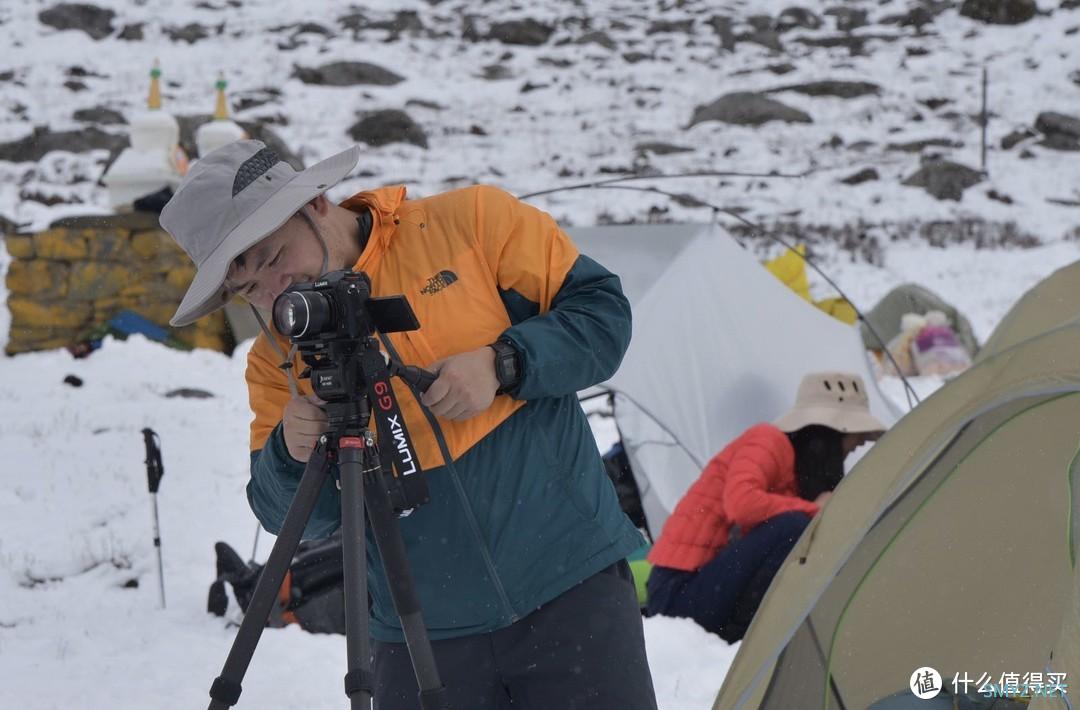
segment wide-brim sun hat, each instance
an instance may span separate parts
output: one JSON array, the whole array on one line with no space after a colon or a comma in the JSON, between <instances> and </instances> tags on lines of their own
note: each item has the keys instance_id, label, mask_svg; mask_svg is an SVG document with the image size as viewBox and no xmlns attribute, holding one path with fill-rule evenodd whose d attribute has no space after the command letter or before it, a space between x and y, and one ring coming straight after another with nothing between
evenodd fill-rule
<instances>
[{"instance_id":1,"label":"wide-brim sun hat","mask_svg":"<svg viewBox=\"0 0 1080 710\"><path fill-rule=\"evenodd\" d=\"M844 433L872 433L885 431L887 427L870 413L867 392L864 381L858 374L840 372L807 373L800 383L794 407L789 411L774 421L773 425L785 432L793 432L810 425L823 425Z\"/></svg>"},{"instance_id":2,"label":"wide-brim sun hat","mask_svg":"<svg viewBox=\"0 0 1080 710\"><path fill-rule=\"evenodd\" d=\"M229 268L235 258L278 229L304 205L344 179L359 161L360 148L355 145L302 171L295 170L261 141L245 140L228 144L211 152L193 165L160 215L160 224L188 254L196 265L197 273L169 324L176 326L186 325L225 305L230 297L223 284Z\"/></svg>"}]
</instances>

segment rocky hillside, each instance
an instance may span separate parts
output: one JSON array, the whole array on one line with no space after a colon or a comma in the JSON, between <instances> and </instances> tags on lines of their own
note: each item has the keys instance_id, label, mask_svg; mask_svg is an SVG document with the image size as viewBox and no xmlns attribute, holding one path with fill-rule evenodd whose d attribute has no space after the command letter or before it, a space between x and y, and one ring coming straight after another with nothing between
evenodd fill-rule
<instances>
[{"instance_id":1,"label":"rocky hillside","mask_svg":"<svg viewBox=\"0 0 1080 710\"><path fill-rule=\"evenodd\" d=\"M677 196L623 189L565 191L533 200L568 223L710 219L705 202L798 233L809 227L854 238L971 239L983 245L1026 244L1080 237L1080 0L966 0L962 2L743 0L542 0L535 2L452 0L377 0L351 8L339 3L278 0L205 0L191 4L151 0L98 0L93 4L55 4L49 0L5 0L0 12L0 190L0 224L40 227L63 214L105 211L101 172L126 141L124 115L145 102L148 70L155 57L162 63L166 108L182 118L191 153L190 132L213 108L213 80L225 71L235 116L254 133L290 149L292 160L309 164L355 141L368 147L357 171L334 195L402 181L418 196L477 182L492 182L520 194L600 179L717 171L801 177L705 177L620 183L621 187L656 188ZM985 171L982 154L982 85L984 68L988 77Z\"/></svg>"}]
</instances>

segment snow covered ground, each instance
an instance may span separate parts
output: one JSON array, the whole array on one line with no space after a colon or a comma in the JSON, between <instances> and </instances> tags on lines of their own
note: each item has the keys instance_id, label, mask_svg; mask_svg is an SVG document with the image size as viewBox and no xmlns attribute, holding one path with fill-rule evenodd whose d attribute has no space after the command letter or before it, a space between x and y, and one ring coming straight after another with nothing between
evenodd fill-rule
<instances>
[{"instance_id":1,"label":"snow covered ground","mask_svg":"<svg viewBox=\"0 0 1080 710\"><path fill-rule=\"evenodd\" d=\"M204 703L210 682L219 673L236 629L205 612L206 592L213 575L213 543L224 539L247 556L256 526L243 492L247 477L247 409L243 378L243 352L231 358L212 352L179 353L137 337L127 342L109 342L89 359L75 361L64 350L18 357L0 363L0 450L5 460L0 510L0 708L192 708ZM342 708L341 677L344 670L344 637L315 636L293 627L264 633L239 707ZM708 708L735 649L681 619L649 621L649 647L664 708ZM161 435L165 473L159 494L167 608L159 610L156 563L141 428L149 426ZM167 398L167 392L182 387L205 389L216 396L206 399ZM70 373L85 382L77 388L61 382ZM268 553L271 537L261 535L260 560Z\"/></svg>"}]
</instances>

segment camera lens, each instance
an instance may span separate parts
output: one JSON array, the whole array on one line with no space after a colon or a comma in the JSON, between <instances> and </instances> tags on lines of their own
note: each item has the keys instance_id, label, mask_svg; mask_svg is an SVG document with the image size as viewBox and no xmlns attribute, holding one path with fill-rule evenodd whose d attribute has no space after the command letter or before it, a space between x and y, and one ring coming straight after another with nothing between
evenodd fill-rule
<instances>
[{"instance_id":1,"label":"camera lens","mask_svg":"<svg viewBox=\"0 0 1080 710\"><path fill-rule=\"evenodd\" d=\"M316 292L288 291L276 297L272 310L273 322L278 331L290 338L297 338L307 335L311 337L319 334L330 320L330 303L326 297Z\"/></svg>"}]
</instances>

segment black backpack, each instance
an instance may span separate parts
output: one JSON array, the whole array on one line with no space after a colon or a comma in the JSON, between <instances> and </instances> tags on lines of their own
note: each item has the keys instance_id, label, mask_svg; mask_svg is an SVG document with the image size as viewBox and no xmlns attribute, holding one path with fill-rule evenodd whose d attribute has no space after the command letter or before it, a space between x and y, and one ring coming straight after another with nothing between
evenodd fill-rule
<instances>
[{"instance_id":1,"label":"black backpack","mask_svg":"<svg viewBox=\"0 0 1080 710\"><path fill-rule=\"evenodd\" d=\"M621 441L612 446L602 457L607 472L615 487L620 506L636 527L647 532L651 536L642 506L639 489L631 469L630 463Z\"/></svg>"},{"instance_id":2,"label":"black backpack","mask_svg":"<svg viewBox=\"0 0 1080 710\"><path fill-rule=\"evenodd\" d=\"M268 626L278 628L294 622L311 633L345 633L345 620L343 574L343 551L340 530L328 539L301 543L279 590L278 596L267 621ZM215 544L217 577L209 589L207 607L209 612L223 617L228 606L227 583L230 587L242 611L246 612L263 566L246 562L224 541Z\"/></svg>"}]
</instances>

